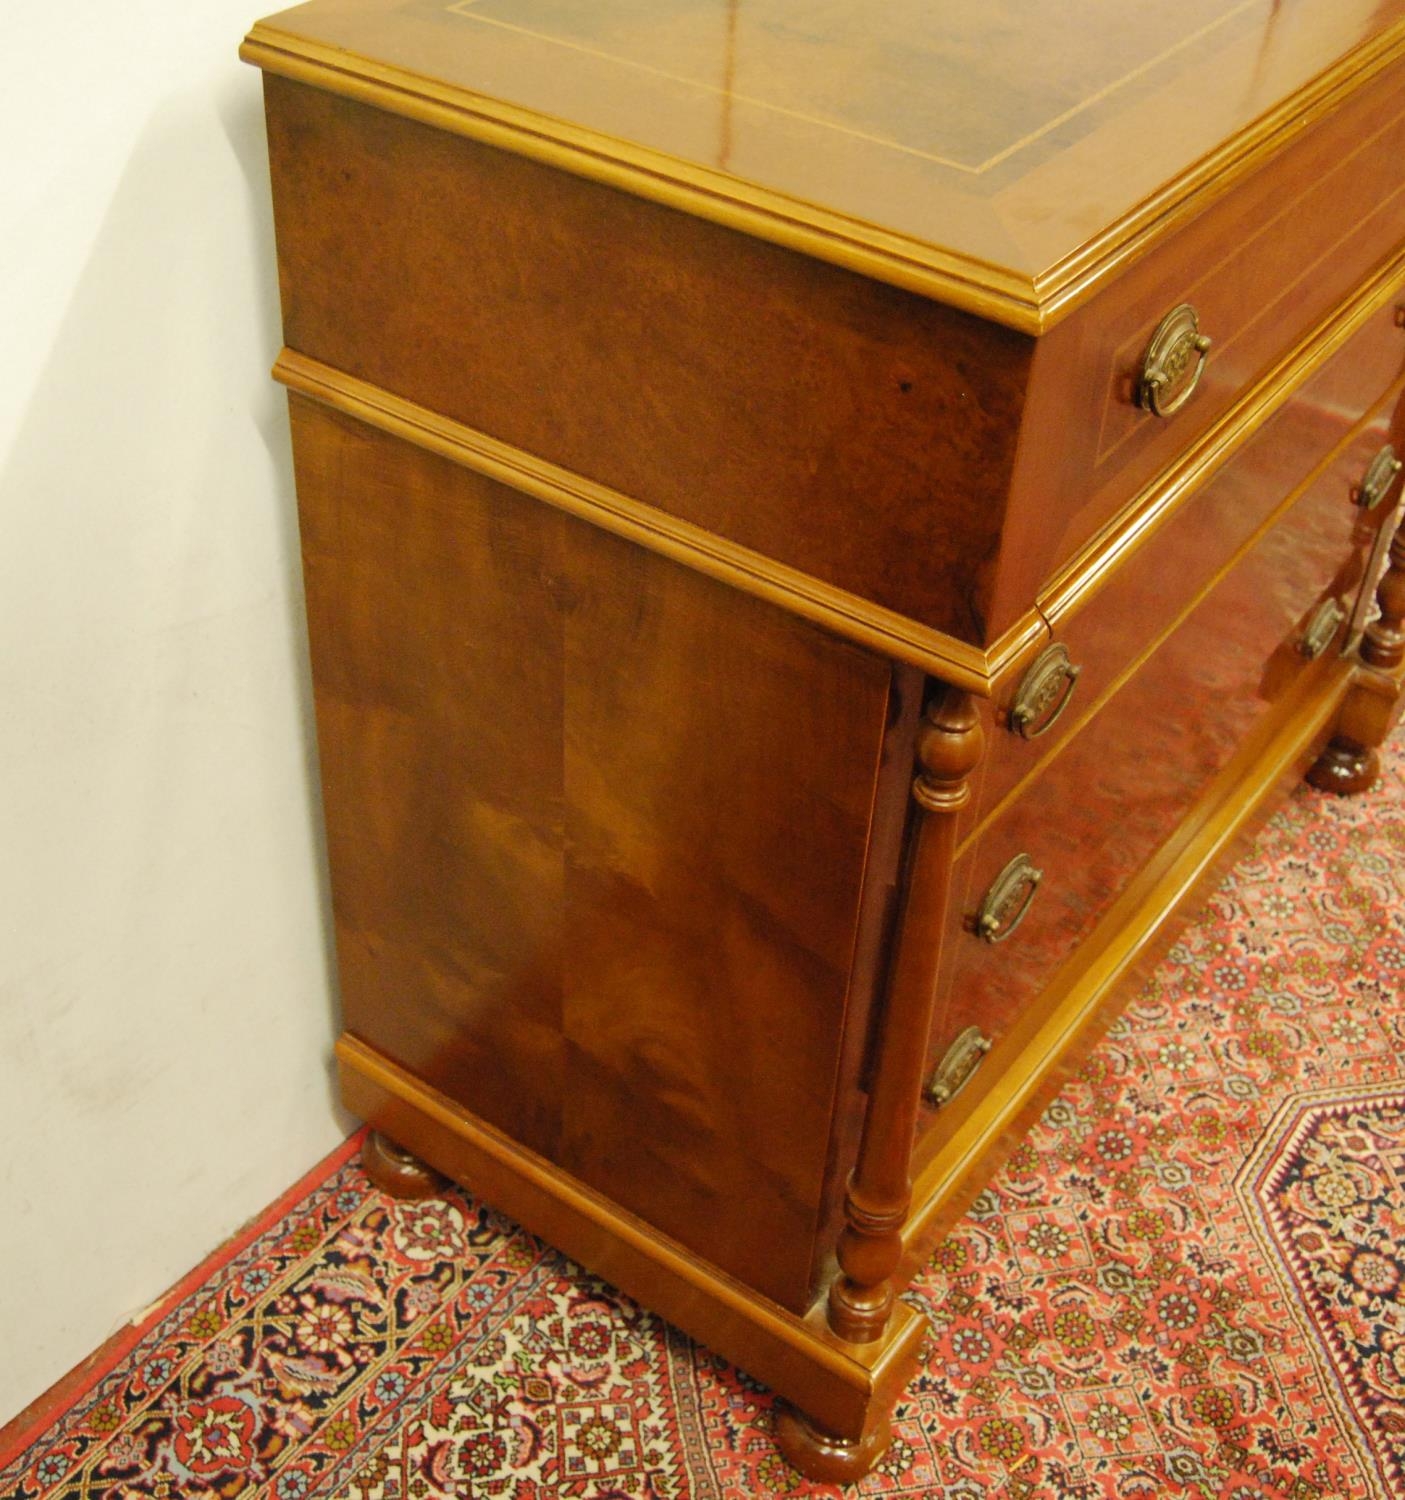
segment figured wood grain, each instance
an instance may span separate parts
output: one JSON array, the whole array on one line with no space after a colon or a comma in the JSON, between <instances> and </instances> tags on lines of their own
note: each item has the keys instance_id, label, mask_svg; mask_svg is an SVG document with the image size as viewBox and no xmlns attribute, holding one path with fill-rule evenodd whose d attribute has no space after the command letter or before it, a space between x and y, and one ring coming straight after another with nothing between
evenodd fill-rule
<instances>
[{"instance_id":1,"label":"figured wood grain","mask_svg":"<svg viewBox=\"0 0 1405 1500\"><path fill-rule=\"evenodd\" d=\"M274 78L267 81L287 340L296 351L457 421L916 625L986 648L1023 627L1031 594L1219 418L1240 408L1255 377L1405 234L1405 199L1394 164L1405 149L1400 78L1389 74L1284 154L1281 182L1313 196L1313 207L1267 228L1259 222L1284 189L1256 186L1195 222L1039 348L991 326L677 214ZM1134 408L1134 366L1161 313L1191 290L1179 267L1227 260L1204 310L1220 341L1202 392L1170 423ZM1280 266L1323 261L1285 304L1255 312ZM1134 427L1101 465L1096 454L1109 409ZM1348 253L1332 249L1344 220L1357 225ZM1068 427L1070 402L1092 420Z\"/></svg>"},{"instance_id":2,"label":"figured wood grain","mask_svg":"<svg viewBox=\"0 0 1405 1500\"><path fill-rule=\"evenodd\" d=\"M1405 325L1397 307L1405 296L1405 257L1396 257L1292 351L1264 381L1161 475L1059 572L1042 596L1042 611L1055 632L1108 589L1108 598L1093 605L1098 620L1078 633L1091 643L1091 653L1073 643L1073 664L1081 673L1067 707L1046 734L1028 741L1009 730L1010 714L1025 670L1044 647L1036 638L991 687L988 745L960 831L963 846L1000 809L1114 689L1113 679L1129 676L1148 649L1274 513L1280 512L1331 467L1345 496L1360 477L1358 471L1382 442L1405 368Z\"/></svg>"},{"instance_id":3,"label":"figured wood grain","mask_svg":"<svg viewBox=\"0 0 1405 1500\"><path fill-rule=\"evenodd\" d=\"M1055 629L1133 553L1153 540L1160 528L1245 446L1253 442L1262 427L1309 382L1314 387L1304 399L1327 410L1354 416L1372 404L1401 373L1405 350L1405 325L1397 310L1405 293L1405 251L1397 250L1322 323L1304 332L1297 345L1218 420L1190 444L1103 527L1089 531L1086 541L1035 591L1041 612Z\"/></svg>"},{"instance_id":4,"label":"figured wood grain","mask_svg":"<svg viewBox=\"0 0 1405 1500\"><path fill-rule=\"evenodd\" d=\"M1385 399L1364 415L1291 404L1262 426L1259 435L1167 522L1154 545L1130 555L1096 592L1084 596L1081 609L1061 620L1059 635L1084 670L1088 713L1136 675L1149 644L1162 640L1186 618L1201 595L1232 572L1251 546L1273 560L1256 565L1265 571L1257 590L1245 585L1245 594L1266 610L1295 586L1313 592L1350 560L1351 575L1338 575L1342 597L1354 602L1355 584L1381 524L1382 510L1364 511L1354 497L1370 462L1388 438L1405 383L1399 380ZM1225 649L1232 651L1239 637L1226 623ZM1269 540L1279 527L1283 542Z\"/></svg>"},{"instance_id":5,"label":"figured wood grain","mask_svg":"<svg viewBox=\"0 0 1405 1500\"><path fill-rule=\"evenodd\" d=\"M920 298L506 154L271 77L266 88L286 344L289 348L897 614L983 647L989 578L979 562L996 551L1031 341Z\"/></svg>"},{"instance_id":6,"label":"figured wood grain","mask_svg":"<svg viewBox=\"0 0 1405 1500\"><path fill-rule=\"evenodd\" d=\"M537 1152L786 1306L807 1307L851 981L873 801L889 711L889 664L469 472L295 397L293 410L309 619L346 1028Z\"/></svg>"},{"instance_id":7,"label":"figured wood grain","mask_svg":"<svg viewBox=\"0 0 1405 1500\"><path fill-rule=\"evenodd\" d=\"M1251 441L1180 506L1161 515L1155 532L1124 552L1118 569L1100 574L1098 587L1078 594L1078 608L1058 616L1058 635L1080 672L1076 700L1039 758L1020 758L1007 747L988 773L983 817L993 819L1024 790L1026 780L1062 752L1064 745L1141 669L1151 651L1187 617L1199 596L1228 572L1246 548L1311 489L1323 518L1335 515L1342 528L1372 539L1379 527L1379 515L1358 512L1352 496L1371 459L1387 439L1402 383L1368 414L1321 401L1338 382L1329 378L1324 386L1311 385L1264 421Z\"/></svg>"}]
</instances>

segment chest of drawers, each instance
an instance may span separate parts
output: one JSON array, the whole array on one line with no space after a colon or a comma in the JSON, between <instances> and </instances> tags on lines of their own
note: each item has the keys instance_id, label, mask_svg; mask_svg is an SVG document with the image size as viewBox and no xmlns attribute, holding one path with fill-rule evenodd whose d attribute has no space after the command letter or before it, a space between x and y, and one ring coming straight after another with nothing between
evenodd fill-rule
<instances>
[{"instance_id":1,"label":"chest of drawers","mask_svg":"<svg viewBox=\"0 0 1405 1500\"><path fill-rule=\"evenodd\" d=\"M1405 581L1395 449L1405 450L1405 0L998 5L540 0L317 0L255 26L243 51L264 73L297 483L344 1026L338 1049L344 1099L374 1127L367 1164L395 1192L429 1188L421 1160L453 1176L773 1386L790 1403L778 1434L788 1457L816 1477L851 1479L875 1461L923 1329L896 1293L1102 1024L1195 889L1276 791L1302 771L1343 792L1365 787L1400 698Z\"/></svg>"}]
</instances>

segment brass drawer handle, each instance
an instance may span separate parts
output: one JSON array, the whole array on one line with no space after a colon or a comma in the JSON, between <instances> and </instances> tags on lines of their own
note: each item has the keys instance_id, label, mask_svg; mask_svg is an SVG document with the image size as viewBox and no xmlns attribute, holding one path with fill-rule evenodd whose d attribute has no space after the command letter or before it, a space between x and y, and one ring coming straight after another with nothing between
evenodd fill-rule
<instances>
[{"instance_id":1,"label":"brass drawer handle","mask_svg":"<svg viewBox=\"0 0 1405 1500\"><path fill-rule=\"evenodd\" d=\"M1027 854L1021 853L1009 862L995 878L981 902L974 921L974 930L979 939L994 944L1008 939L1018 927L1028 912L1043 876Z\"/></svg>"},{"instance_id":2,"label":"brass drawer handle","mask_svg":"<svg viewBox=\"0 0 1405 1500\"><path fill-rule=\"evenodd\" d=\"M1336 598L1329 598L1318 606L1311 617L1298 643L1299 652L1310 661L1322 654L1335 637L1339 628L1346 617L1346 610Z\"/></svg>"},{"instance_id":3,"label":"brass drawer handle","mask_svg":"<svg viewBox=\"0 0 1405 1500\"><path fill-rule=\"evenodd\" d=\"M1082 668L1071 662L1067 649L1057 642L1044 650L1022 676L1015 693L1009 717L1009 728L1027 740L1039 737L1052 728L1068 706Z\"/></svg>"},{"instance_id":4,"label":"brass drawer handle","mask_svg":"<svg viewBox=\"0 0 1405 1500\"><path fill-rule=\"evenodd\" d=\"M923 1092L924 1099L934 1107L939 1108L954 1098L975 1074L991 1048L993 1040L973 1025L962 1031L953 1042L933 1072Z\"/></svg>"},{"instance_id":5,"label":"brass drawer handle","mask_svg":"<svg viewBox=\"0 0 1405 1500\"><path fill-rule=\"evenodd\" d=\"M1188 402L1198 385L1212 340L1199 332L1198 314L1187 302L1175 308L1164 317L1154 333L1143 358L1138 387L1138 405L1162 418L1171 416Z\"/></svg>"},{"instance_id":6,"label":"brass drawer handle","mask_svg":"<svg viewBox=\"0 0 1405 1500\"><path fill-rule=\"evenodd\" d=\"M1402 467L1402 461L1397 457L1392 444L1386 444L1373 457L1361 481L1351 492L1353 501L1359 506L1368 511L1375 508L1385 496Z\"/></svg>"}]
</instances>

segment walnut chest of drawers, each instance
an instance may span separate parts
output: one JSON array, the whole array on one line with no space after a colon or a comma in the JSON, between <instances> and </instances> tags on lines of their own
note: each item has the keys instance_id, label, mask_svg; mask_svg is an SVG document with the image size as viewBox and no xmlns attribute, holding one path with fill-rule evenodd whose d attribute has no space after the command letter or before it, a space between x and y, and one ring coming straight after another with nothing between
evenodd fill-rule
<instances>
[{"instance_id":1,"label":"walnut chest of drawers","mask_svg":"<svg viewBox=\"0 0 1405 1500\"><path fill-rule=\"evenodd\" d=\"M1397 542L1405 313L1405 0L1099 0L800 4L762 0L317 0L255 26L243 52L264 74L297 484L344 1022L339 1052L345 1101L374 1127L367 1163L393 1191L419 1192L445 1171L777 1389L783 1451L811 1475L847 1480L875 1461L923 1329L897 1292L1091 1038L1193 892L1275 791L1303 773L1344 793L1365 787L1400 698L1405 542Z\"/></svg>"}]
</instances>

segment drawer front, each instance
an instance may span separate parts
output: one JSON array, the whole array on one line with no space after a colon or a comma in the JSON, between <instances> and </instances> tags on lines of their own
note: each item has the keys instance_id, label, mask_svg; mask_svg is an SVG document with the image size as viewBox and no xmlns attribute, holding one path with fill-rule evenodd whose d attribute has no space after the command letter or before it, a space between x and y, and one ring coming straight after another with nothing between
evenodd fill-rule
<instances>
[{"instance_id":1,"label":"drawer front","mask_svg":"<svg viewBox=\"0 0 1405 1500\"><path fill-rule=\"evenodd\" d=\"M1162 470L1179 456L1367 277L1398 254L1405 239L1405 180L1397 166L1405 156L1405 74L1396 66L1040 340L1010 511L1024 556L1006 578L992 616L997 630L1017 615L1020 596L1028 597ZM1198 386L1182 408L1163 420L1138 404L1138 386L1144 356L1163 317L1185 302L1197 309L1201 331L1212 339Z\"/></svg>"},{"instance_id":2,"label":"drawer front","mask_svg":"<svg viewBox=\"0 0 1405 1500\"><path fill-rule=\"evenodd\" d=\"M1147 646L1169 630L1224 566L1224 560L1236 557L1268 522L1274 508L1270 500L1298 487L1284 481L1303 447L1318 442L1330 419L1320 410L1289 411L1266 427L1259 441L1246 450L1121 568L1056 630L1072 661L1083 669L1078 686L1086 692L1089 714L1095 713ZM1344 550L1347 535L1362 543L1373 534L1399 484L1398 475L1369 510L1356 503L1358 490L1374 460L1387 446L1400 396L1394 392L1319 462L1290 518L1269 531L1258 550L1274 550L1274 537L1311 525L1313 532L1300 538L1301 556L1286 555L1284 588L1295 586L1301 568L1330 568L1333 546ZM1225 637L1233 648L1237 636L1230 621Z\"/></svg>"},{"instance_id":3,"label":"drawer front","mask_svg":"<svg viewBox=\"0 0 1405 1500\"><path fill-rule=\"evenodd\" d=\"M1088 719L1120 669L1166 629L1211 582L1225 559L1235 556L1287 497L1306 484L1334 489L1345 509L1376 454L1387 443L1398 391L1378 398L1405 365L1405 331L1399 327L1392 297L1321 370L1292 396L1224 467L1158 525L1146 527L1131 541L1102 587L1084 599L1066 596L1041 601L1057 638L996 693L987 761L962 836L998 807L1061 741Z\"/></svg>"},{"instance_id":4,"label":"drawer front","mask_svg":"<svg viewBox=\"0 0 1405 1500\"><path fill-rule=\"evenodd\" d=\"M1366 516L1343 494L1339 476L1331 471L1299 498L1207 593L1108 699L959 857L929 1062L934 1069L955 1040L973 1025L994 1044L968 1093L978 1097L1001 1072L1001 1040L1149 857L1169 838L1250 733L1339 654L1375 528L1389 503ZM1003 908L990 915L981 904L1020 855L1043 876L1036 887L1013 870ZM1303 646L1330 600L1338 603L1340 618L1313 658ZM975 935L983 920L996 922L996 943Z\"/></svg>"}]
</instances>

